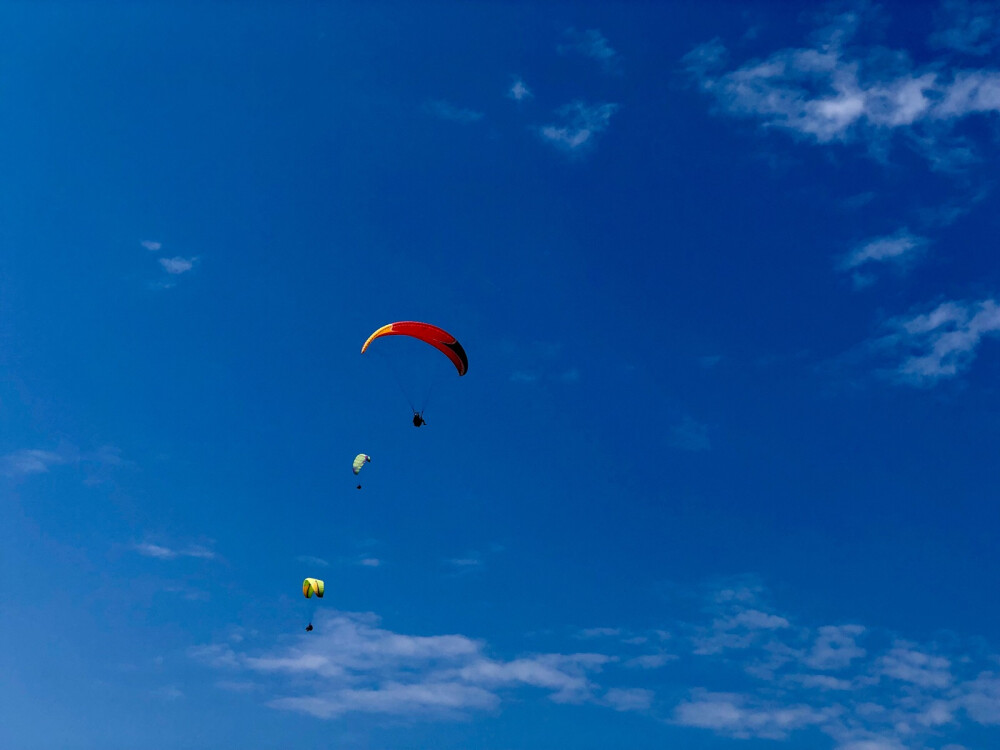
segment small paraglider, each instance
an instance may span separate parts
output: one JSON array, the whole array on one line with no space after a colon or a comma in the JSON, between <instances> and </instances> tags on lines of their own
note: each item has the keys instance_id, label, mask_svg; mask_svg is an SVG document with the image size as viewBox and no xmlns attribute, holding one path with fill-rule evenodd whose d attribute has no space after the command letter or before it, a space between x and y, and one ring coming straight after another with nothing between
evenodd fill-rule
<instances>
[{"instance_id":1,"label":"small paraglider","mask_svg":"<svg viewBox=\"0 0 1000 750\"><path fill-rule=\"evenodd\" d=\"M360 472L365 463L371 462L371 457L366 454L361 453L356 456L353 462L353 472L356 477ZM356 489L361 490L361 485L359 482Z\"/></svg>"},{"instance_id":2,"label":"small paraglider","mask_svg":"<svg viewBox=\"0 0 1000 750\"><path fill-rule=\"evenodd\" d=\"M308 599L313 597L322 598L325 590L325 584L323 580L314 578L304 578L302 586L303 596ZM313 626L311 620L305 629L307 633L313 631Z\"/></svg>"},{"instance_id":3,"label":"small paraglider","mask_svg":"<svg viewBox=\"0 0 1000 750\"><path fill-rule=\"evenodd\" d=\"M413 420L413 424L415 427L419 427L422 425L427 424L423 417L421 412L414 412Z\"/></svg>"}]
</instances>

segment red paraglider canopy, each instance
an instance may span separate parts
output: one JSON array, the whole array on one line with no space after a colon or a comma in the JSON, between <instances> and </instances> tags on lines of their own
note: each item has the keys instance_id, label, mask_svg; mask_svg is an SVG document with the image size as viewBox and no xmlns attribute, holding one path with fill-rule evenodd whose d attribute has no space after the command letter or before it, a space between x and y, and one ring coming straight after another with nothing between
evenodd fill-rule
<instances>
[{"instance_id":1,"label":"red paraglider canopy","mask_svg":"<svg viewBox=\"0 0 1000 750\"><path fill-rule=\"evenodd\" d=\"M411 321L402 321L388 324L376 330L364 343L361 351L362 355L371 343L378 338L391 335L402 335L412 337L427 343L445 354L455 366L460 377L467 373L468 361L464 348L453 336L442 329L426 323Z\"/></svg>"}]
</instances>

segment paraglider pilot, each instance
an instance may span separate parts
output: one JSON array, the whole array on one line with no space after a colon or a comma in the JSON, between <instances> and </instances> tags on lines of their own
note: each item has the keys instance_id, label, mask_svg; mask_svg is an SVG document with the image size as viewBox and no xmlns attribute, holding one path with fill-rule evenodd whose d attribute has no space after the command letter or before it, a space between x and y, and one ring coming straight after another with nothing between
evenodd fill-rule
<instances>
[{"instance_id":1,"label":"paraglider pilot","mask_svg":"<svg viewBox=\"0 0 1000 750\"><path fill-rule=\"evenodd\" d=\"M413 426L418 427L426 423L422 416L422 413L418 412L414 412L413 421Z\"/></svg>"}]
</instances>

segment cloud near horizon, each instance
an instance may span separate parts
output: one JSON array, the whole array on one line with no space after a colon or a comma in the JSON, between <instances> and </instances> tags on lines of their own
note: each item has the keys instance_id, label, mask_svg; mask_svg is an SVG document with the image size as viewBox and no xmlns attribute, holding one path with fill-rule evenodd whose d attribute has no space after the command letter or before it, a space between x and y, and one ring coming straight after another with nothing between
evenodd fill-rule
<instances>
[{"instance_id":1,"label":"cloud near horizon","mask_svg":"<svg viewBox=\"0 0 1000 750\"><path fill-rule=\"evenodd\" d=\"M235 651L230 644L214 644L192 648L189 656L211 667L271 677L279 694L268 701L268 706L327 719L350 713L371 713L429 719L459 718L473 711L495 710L502 702L503 692L524 687L542 690L555 703L593 703L623 710L637 710L648 705L647 694L622 691L605 696L590 678L614 658L598 653L540 653L507 660L488 657L484 642L461 635L416 636L397 633L379 627L379 619L371 613L321 612L315 619L315 632L298 636L291 645L262 651L253 655Z\"/></svg>"},{"instance_id":2,"label":"cloud near horizon","mask_svg":"<svg viewBox=\"0 0 1000 750\"><path fill-rule=\"evenodd\" d=\"M532 653L507 659L496 656L484 641L459 634L419 636L385 630L373 613L321 612L314 621L316 630L252 652L237 650L232 643L217 643L189 648L189 657L228 675L219 684L249 686L271 707L329 720L352 713L450 721L500 709L509 700L525 700L528 691L540 691L549 702L644 713L652 720L703 730L723 737L781 742L809 729L827 737L819 747L839 750L939 747L931 742L954 729L1000 726L1000 674L988 645L952 634L942 641L915 642L890 631L871 629L857 623L805 624L792 613L775 610L761 585L718 585L699 603L686 605L694 617L671 623L672 633L657 629L640 636L610 625L576 632L572 637L599 638L602 652ZM643 688L621 681L642 676ZM670 639L674 654L661 650L665 637Z\"/></svg>"}]
</instances>

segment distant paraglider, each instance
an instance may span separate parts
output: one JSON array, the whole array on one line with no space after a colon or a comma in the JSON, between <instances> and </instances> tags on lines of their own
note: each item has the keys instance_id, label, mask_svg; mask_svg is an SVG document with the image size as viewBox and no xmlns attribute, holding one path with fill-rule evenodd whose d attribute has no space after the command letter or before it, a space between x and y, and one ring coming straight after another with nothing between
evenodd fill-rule
<instances>
[{"instance_id":1,"label":"distant paraglider","mask_svg":"<svg viewBox=\"0 0 1000 750\"><path fill-rule=\"evenodd\" d=\"M357 477L365 463L371 462L371 457L366 454L361 453L356 456L353 462L353 472ZM359 483L356 488L361 490L361 484Z\"/></svg>"},{"instance_id":2,"label":"distant paraglider","mask_svg":"<svg viewBox=\"0 0 1000 750\"><path fill-rule=\"evenodd\" d=\"M323 580L314 578L304 578L302 586L303 596L308 599L313 597L322 598L325 590L325 584ZM310 632L314 629L311 621L304 630Z\"/></svg>"}]
</instances>

